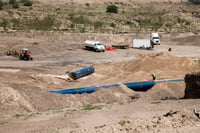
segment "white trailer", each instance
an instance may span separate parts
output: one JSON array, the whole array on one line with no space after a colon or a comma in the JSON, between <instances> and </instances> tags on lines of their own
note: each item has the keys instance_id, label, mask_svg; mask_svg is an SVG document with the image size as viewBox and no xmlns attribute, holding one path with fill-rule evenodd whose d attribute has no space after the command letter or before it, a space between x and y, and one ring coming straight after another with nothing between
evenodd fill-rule
<instances>
[{"instance_id":1,"label":"white trailer","mask_svg":"<svg viewBox=\"0 0 200 133\"><path fill-rule=\"evenodd\" d=\"M150 42L150 40L146 39L134 39L133 42L133 48L139 48L148 49L152 49L153 48Z\"/></svg>"},{"instance_id":2,"label":"white trailer","mask_svg":"<svg viewBox=\"0 0 200 133\"><path fill-rule=\"evenodd\" d=\"M104 52L105 51L105 47L101 42L97 41L90 40L86 40L84 43L84 47L89 50L95 50L97 53L97 51Z\"/></svg>"}]
</instances>

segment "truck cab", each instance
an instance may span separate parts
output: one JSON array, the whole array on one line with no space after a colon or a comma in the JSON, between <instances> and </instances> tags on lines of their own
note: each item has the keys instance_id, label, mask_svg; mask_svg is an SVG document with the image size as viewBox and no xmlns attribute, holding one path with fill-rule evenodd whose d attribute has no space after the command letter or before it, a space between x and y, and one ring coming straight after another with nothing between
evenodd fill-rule
<instances>
[{"instance_id":1,"label":"truck cab","mask_svg":"<svg viewBox=\"0 0 200 133\"><path fill-rule=\"evenodd\" d=\"M98 52L104 52L105 51L105 47L102 43L98 41L86 40L84 43L85 48L89 50L91 49L96 51L96 52L100 51Z\"/></svg>"},{"instance_id":2,"label":"truck cab","mask_svg":"<svg viewBox=\"0 0 200 133\"><path fill-rule=\"evenodd\" d=\"M151 33L150 37L151 45L160 45L160 38L158 33Z\"/></svg>"}]
</instances>

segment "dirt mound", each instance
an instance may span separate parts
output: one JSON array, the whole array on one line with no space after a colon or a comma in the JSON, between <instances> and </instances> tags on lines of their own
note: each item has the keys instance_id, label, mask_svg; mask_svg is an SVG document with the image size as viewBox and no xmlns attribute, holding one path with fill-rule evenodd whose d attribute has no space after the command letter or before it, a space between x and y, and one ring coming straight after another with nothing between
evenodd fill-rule
<instances>
[{"instance_id":1,"label":"dirt mound","mask_svg":"<svg viewBox=\"0 0 200 133\"><path fill-rule=\"evenodd\" d=\"M114 103L118 102L121 103L125 103L133 101L137 99L138 95L134 93L128 93L119 87L112 87L114 88L104 89L100 89L96 92L89 94L86 93L82 94L70 94L72 95L66 94L58 94L47 92L35 91L30 95L29 96L29 102L31 102L34 109L39 111L51 109L65 108L78 107L88 104L107 103Z\"/></svg>"},{"instance_id":2,"label":"dirt mound","mask_svg":"<svg viewBox=\"0 0 200 133\"><path fill-rule=\"evenodd\" d=\"M185 91L185 98L200 98L200 73L195 73L191 74L187 74L185 77L186 88Z\"/></svg>"},{"instance_id":3,"label":"dirt mound","mask_svg":"<svg viewBox=\"0 0 200 133\"><path fill-rule=\"evenodd\" d=\"M172 55L171 55L167 52L163 52L156 54L140 55L140 57L135 60L131 62L126 63L124 66L124 70L127 71L133 72L135 71L142 70L148 72L161 71L170 71L174 72L181 71L187 71L189 68L191 71L191 67L192 67L194 62L189 58L182 58L176 57Z\"/></svg>"},{"instance_id":4,"label":"dirt mound","mask_svg":"<svg viewBox=\"0 0 200 133\"><path fill-rule=\"evenodd\" d=\"M183 82L179 82L181 83L161 83L157 84L152 88L148 91L142 95L142 99L145 100L167 100L183 98L184 96L184 94L185 86Z\"/></svg>"},{"instance_id":5,"label":"dirt mound","mask_svg":"<svg viewBox=\"0 0 200 133\"><path fill-rule=\"evenodd\" d=\"M0 72L0 80L2 84L0 88L0 114L4 115L7 114L21 114L36 111L41 111L50 109L54 109L72 107L79 107L83 105L89 104L106 103L112 103L117 102L124 103L133 101L137 98L136 94L124 86L106 89L100 88L97 92L89 94L84 94L66 95L51 93L47 90L52 90L56 88L62 88L66 85L66 81L51 77L47 76L35 76L30 73L25 72L21 71L19 72L12 73L10 72Z\"/></svg>"},{"instance_id":6,"label":"dirt mound","mask_svg":"<svg viewBox=\"0 0 200 133\"><path fill-rule=\"evenodd\" d=\"M1 86L0 97L0 111L1 109L0 115L1 113L2 115L2 111L6 111L4 112L3 113L7 114L12 113L21 113L25 111L34 111L34 109L28 101L26 97L24 97L16 90L10 87L7 87Z\"/></svg>"},{"instance_id":7,"label":"dirt mound","mask_svg":"<svg viewBox=\"0 0 200 133\"><path fill-rule=\"evenodd\" d=\"M106 66L102 65L98 68L97 73L104 75L104 79L108 79L105 81L112 83L117 83L143 81L148 80L152 80L151 74L153 73L157 75L157 79L169 79L169 78L173 79L178 78L182 78L189 72L190 72L194 71L197 67L198 63L193 61L191 58L182 57L178 57L171 55L167 52L160 52L162 53L154 54L149 54L141 55L137 58L130 61L123 62L109 65ZM107 68L106 70L103 68Z\"/></svg>"}]
</instances>

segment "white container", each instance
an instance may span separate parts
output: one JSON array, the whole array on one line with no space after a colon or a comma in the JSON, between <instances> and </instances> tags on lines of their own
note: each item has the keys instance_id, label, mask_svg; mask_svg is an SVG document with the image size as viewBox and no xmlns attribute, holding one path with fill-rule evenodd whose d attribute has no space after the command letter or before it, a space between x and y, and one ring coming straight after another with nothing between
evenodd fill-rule
<instances>
[{"instance_id":1,"label":"white container","mask_svg":"<svg viewBox=\"0 0 200 133\"><path fill-rule=\"evenodd\" d=\"M151 40L145 39L134 39L133 42L133 48L138 48L151 49L152 47L150 41Z\"/></svg>"}]
</instances>

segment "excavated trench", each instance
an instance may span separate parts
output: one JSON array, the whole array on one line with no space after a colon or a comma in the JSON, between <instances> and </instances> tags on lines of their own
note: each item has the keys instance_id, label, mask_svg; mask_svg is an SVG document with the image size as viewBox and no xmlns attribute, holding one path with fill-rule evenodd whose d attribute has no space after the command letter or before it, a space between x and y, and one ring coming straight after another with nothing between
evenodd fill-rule
<instances>
[{"instance_id":1,"label":"excavated trench","mask_svg":"<svg viewBox=\"0 0 200 133\"><path fill-rule=\"evenodd\" d=\"M184 98L193 99L195 99L200 98L200 72L196 73L187 74L185 77L185 82L186 86L185 90L185 94Z\"/></svg>"}]
</instances>

